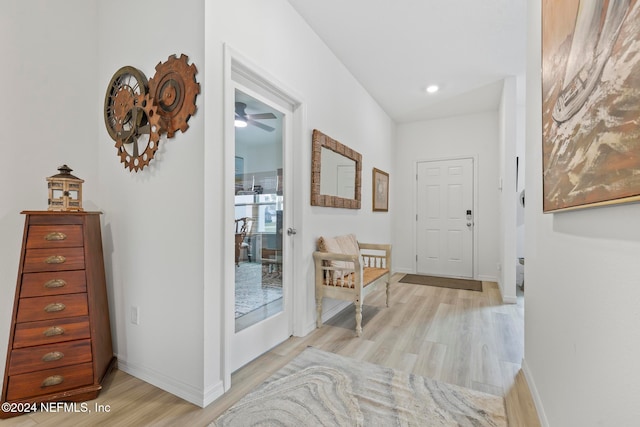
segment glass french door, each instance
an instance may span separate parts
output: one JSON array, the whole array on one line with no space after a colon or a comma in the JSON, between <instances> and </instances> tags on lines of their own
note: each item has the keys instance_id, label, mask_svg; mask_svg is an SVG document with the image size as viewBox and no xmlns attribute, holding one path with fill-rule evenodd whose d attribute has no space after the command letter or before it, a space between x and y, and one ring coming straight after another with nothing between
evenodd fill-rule
<instances>
[{"instance_id":1,"label":"glass french door","mask_svg":"<svg viewBox=\"0 0 640 427\"><path fill-rule=\"evenodd\" d=\"M284 152L287 133L286 113L266 99L247 90L235 88L235 180L234 184L235 236L234 252L235 270L235 323L230 360L233 371L291 336L291 306L288 285L289 280L286 261L289 249L286 237L286 191L284 179L286 173Z\"/></svg>"}]
</instances>

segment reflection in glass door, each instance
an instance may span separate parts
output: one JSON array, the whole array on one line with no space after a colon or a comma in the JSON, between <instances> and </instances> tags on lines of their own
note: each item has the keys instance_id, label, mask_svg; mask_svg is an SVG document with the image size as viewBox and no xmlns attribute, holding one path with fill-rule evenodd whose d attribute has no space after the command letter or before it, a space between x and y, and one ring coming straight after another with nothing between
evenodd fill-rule
<instances>
[{"instance_id":1,"label":"reflection in glass door","mask_svg":"<svg viewBox=\"0 0 640 427\"><path fill-rule=\"evenodd\" d=\"M283 116L280 112L236 89L235 94L235 275L235 331L239 332L284 310L283 275L283 246L282 237L284 200L283 191Z\"/></svg>"}]
</instances>

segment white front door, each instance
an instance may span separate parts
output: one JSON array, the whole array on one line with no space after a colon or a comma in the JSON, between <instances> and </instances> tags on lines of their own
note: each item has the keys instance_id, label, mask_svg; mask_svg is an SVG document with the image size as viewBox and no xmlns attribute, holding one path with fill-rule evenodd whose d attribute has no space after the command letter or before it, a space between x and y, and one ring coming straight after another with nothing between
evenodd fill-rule
<instances>
[{"instance_id":1,"label":"white front door","mask_svg":"<svg viewBox=\"0 0 640 427\"><path fill-rule=\"evenodd\" d=\"M417 162L417 264L416 269L418 274L453 277L473 278L473 219L474 215L473 184L473 158Z\"/></svg>"}]
</instances>

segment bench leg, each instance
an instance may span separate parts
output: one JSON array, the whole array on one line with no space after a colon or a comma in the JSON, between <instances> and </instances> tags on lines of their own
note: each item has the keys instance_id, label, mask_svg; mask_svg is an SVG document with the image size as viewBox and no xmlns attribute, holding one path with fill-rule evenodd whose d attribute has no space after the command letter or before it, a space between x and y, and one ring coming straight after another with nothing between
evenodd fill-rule
<instances>
[{"instance_id":1,"label":"bench leg","mask_svg":"<svg viewBox=\"0 0 640 427\"><path fill-rule=\"evenodd\" d=\"M355 309L356 331L356 336L360 337L362 333L362 325L361 327L362 319L362 303L360 299L355 300Z\"/></svg>"},{"instance_id":2,"label":"bench leg","mask_svg":"<svg viewBox=\"0 0 640 427\"><path fill-rule=\"evenodd\" d=\"M389 307L390 305L390 287L391 283L389 279L386 283L386 306Z\"/></svg>"},{"instance_id":3,"label":"bench leg","mask_svg":"<svg viewBox=\"0 0 640 427\"><path fill-rule=\"evenodd\" d=\"M316 307L317 315L316 324L317 328L321 328L322 326L322 302L323 298L322 293L318 294L317 292L316 297Z\"/></svg>"}]
</instances>

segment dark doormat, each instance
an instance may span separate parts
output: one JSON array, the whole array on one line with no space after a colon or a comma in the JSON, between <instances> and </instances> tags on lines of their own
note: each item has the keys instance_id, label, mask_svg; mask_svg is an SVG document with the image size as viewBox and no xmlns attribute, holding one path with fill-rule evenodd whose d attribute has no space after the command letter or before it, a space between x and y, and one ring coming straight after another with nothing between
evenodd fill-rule
<instances>
[{"instance_id":1,"label":"dark doormat","mask_svg":"<svg viewBox=\"0 0 640 427\"><path fill-rule=\"evenodd\" d=\"M398 282L441 287L477 291L482 292L482 282L475 280L453 278L449 278L432 276L413 274L407 274Z\"/></svg>"}]
</instances>

